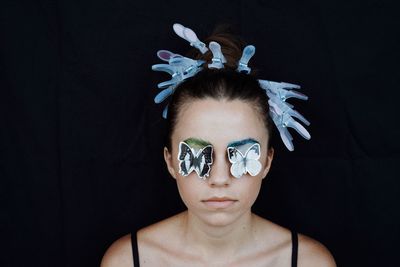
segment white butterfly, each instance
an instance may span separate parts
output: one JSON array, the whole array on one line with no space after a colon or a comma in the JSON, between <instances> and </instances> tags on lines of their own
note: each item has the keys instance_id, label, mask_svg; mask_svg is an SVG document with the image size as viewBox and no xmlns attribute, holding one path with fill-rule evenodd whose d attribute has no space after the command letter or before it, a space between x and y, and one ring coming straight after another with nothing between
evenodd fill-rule
<instances>
[{"instance_id":1,"label":"white butterfly","mask_svg":"<svg viewBox=\"0 0 400 267\"><path fill-rule=\"evenodd\" d=\"M260 143L254 143L249 147L244 154L236 147L227 147L229 161L232 163L230 170L231 173L234 177L239 178L244 174L248 173L252 176L256 176L261 170L262 166L259 160L260 156Z\"/></svg>"}]
</instances>

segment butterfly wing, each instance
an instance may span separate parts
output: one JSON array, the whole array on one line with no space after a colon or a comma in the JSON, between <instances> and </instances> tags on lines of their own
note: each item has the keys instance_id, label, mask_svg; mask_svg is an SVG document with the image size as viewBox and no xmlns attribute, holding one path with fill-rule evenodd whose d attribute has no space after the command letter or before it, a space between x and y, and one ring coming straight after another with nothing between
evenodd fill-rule
<instances>
[{"instance_id":1,"label":"butterfly wing","mask_svg":"<svg viewBox=\"0 0 400 267\"><path fill-rule=\"evenodd\" d=\"M199 177L203 179L208 176L211 169L210 166L212 163L212 152L213 150L211 145L209 145L201 149L200 149L194 159L194 168Z\"/></svg>"},{"instance_id":2,"label":"butterfly wing","mask_svg":"<svg viewBox=\"0 0 400 267\"><path fill-rule=\"evenodd\" d=\"M239 151L234 147L228 147L227 150L228 154L228 158L231 163L233 164L237 162L243 158L238 158L238 156L240 157L241 155L240 151ZM239 152L240 154L236 153Z\"/></svg>"},{"instance_id":3,"label":"butterfly wing","mask_svg":"<svg viewBox=\"0 0 400 267\"><path fill-rule=\"evenodd\" d=\"M246 159L258 160L260 157L260 144L258 143L254 143L254 144L250 146L247 150L245 154Z\"/></svg>"},{"instance_id":4,"label":"butterfly wing","mask_svg":"<svg viewBox=\"0 0 400 267\"><path fill-rule=\"evenodd\" d=\"M257 160L247 160L246 163L246 167L245 165L246 170L251 176L255 176L258 175L261 170L262 166L260 162Z\"/></svg>"},{"instance_id":5,"label":"butterfly wing","mask_svg":"<svg viewBox=\"0 0 400 267\"><path fill-rule=\"evenodd\" d=\"M232 164L230 170L231 174L236 178L240 178L246 171L245 167L243 154L237 149L234 147L228 147L228 158L229 160Z\"/></svg>"},{"instance_id":6,"label":"butterfly wing","mask_svg":"<svg viewBox=\"0 0 400 267\"><path fill-rule=\"evenodd\" d=\"M244 161L242 160L236 163L232 164L230 170L232 175L236 178L240 178L245 172L245 168Z\"/></svg>"},{"instance_id":7,"label":"butterfly wing","mask_svg":"<svg viewBox=\"0 0 400 267\"><path fill-rule=\"evenodd\" d=\"M262 166L259 160L260 156L260 144L256 143L251 146L250 146L246 152L245 157L245 161L244 159L246 172L247 172L252 176L256 176L261 170Z\"/></svg>"},{"instance_id":8,"label":"butterfly wing","mask_svg":"<svg viewBox=\"0 0 400 267\"><path fill-rule=\"evenodd\" d=\"M179 173L184 176L188 176L193 170L194 169L193 164L194 158L194 154L190 147L185 143L184 142L180 142L179 147L178 160L180 161L179 168Z\"/></svg>"}]
</instances>

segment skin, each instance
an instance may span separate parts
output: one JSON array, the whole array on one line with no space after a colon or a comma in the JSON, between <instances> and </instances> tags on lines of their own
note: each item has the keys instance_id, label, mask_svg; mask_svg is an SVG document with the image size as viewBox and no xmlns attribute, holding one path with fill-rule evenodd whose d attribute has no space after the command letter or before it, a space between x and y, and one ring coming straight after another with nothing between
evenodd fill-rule
<instances>
[{"instance_id":1,"label":"skin","mask_svg":"<svg viewBox=\"0 0 400 267\"><path fill-rule=\"evenodd\" d=\"M268 134L263 122L249 103L237 100L230 101L222 100L207 99L193 101L183 107L179 115L179 120L172 136L172 150L164 149L165 162L172 177L176 180L180 195L188 210L172 217L142 229L138 233L138 242L141 266L287 266L291 266L291 257L292 247L290 231L252 213L251 208L258 195L262 181L269 171L274 153L273 149L267 151ZM187 178L179 174L178 143L189 138L197 138L212 143L214 150L210 176L205 180L200 179L194 171ZM239 180L230 175L230 165L226 151L228 144L248 138L256 139L260 144L262 170L257 176L243 175ZM316 241L303 235L299 234L298 266L317 267L329 267L336 266L332 256L324 246ZM130 235L126 235L113 243L104 256L101 266L133 266ZM209 206L203 201L216 196L224 196L234 200L228 208L217 208Z\"/></svg>"}]
</instances>

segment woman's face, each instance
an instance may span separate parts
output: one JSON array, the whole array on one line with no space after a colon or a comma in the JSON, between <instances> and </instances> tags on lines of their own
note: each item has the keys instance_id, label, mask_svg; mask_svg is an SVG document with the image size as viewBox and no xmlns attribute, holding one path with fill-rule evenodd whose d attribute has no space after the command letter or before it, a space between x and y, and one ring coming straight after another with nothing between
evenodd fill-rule
<instances>
[{"instance_id":1,"label":"woman's face","mask_svg":"<svg viewBox=\"0 0 400 267\"><path fill-rule=\"evenodd\" d=\"M171 152L165 148L164 155L170 173L176 179L180 195L190 213L209 225L226 225L232 223L244 214L249 212L258 195L262 180L268 173L273 156L273 150L267 151L268 134L263 122L254 109L251 104L238 100L217 100L209 98L202 100L195 100L183 106L178 115L177 123L172 135L171 146ZM200 140L213 146L211 169L207 178L201 179L195 171L186 176L182 175L179 170L180 161L178 157L180 143L187 140ZM247 173L236 179L230 172L231 164L228 158L227 148L231 143L252 139L260 144L260 156L261 170L254 177Z\"/></svg>"}]
</instances>

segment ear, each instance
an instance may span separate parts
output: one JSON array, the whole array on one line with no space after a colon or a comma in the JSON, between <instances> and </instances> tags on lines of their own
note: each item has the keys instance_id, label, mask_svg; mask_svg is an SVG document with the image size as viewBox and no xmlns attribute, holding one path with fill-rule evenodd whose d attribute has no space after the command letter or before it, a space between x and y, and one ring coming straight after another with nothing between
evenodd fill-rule
<instances>
[{"instance_id":1,"label":"ear","mask_svg":"<svg viewBox=\"0 0 400 267\"><path fill-rule=\"evenodd\" d=\"M164 147L164 159L166 163L167 167L168 170L171 176L176 179L176 175L175 170L173 167L173 162L172 155L169 151L167 147Z\"/></svg>"},{"instance_id":2,"label":"ear","mask_svg":"<svg viewBox=\"0 0 400 267\"><path fill-rule=\"evenodd\" d=\"M274 154L274 149L272 148L271 147L268 151L267 157L266 160L266 165L263 172L263 180L266 177L270 169Z\"/></svg>"}]
</instances>

